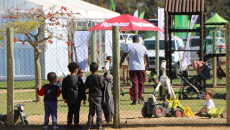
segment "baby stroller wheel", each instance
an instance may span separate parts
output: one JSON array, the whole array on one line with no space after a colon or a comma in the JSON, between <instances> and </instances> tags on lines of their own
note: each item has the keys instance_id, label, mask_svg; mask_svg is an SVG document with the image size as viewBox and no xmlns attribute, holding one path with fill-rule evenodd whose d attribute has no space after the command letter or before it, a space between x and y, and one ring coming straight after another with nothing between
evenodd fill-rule
<instances>
[{"instance_id":1,"label":"baby stroller wheel","mask_svg":"<svg viewBox=\"0 0 230 130\"><path fill-rule=\"evenodd\" d=\"M204 99L204 92L200 92L197 94L197 98L200 99Z\"/></svg>"}]
</instances>

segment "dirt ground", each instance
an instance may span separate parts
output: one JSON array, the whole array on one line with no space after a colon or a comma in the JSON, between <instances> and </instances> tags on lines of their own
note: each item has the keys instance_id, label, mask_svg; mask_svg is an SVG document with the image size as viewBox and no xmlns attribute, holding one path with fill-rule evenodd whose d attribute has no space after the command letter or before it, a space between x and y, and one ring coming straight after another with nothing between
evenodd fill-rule
<instances>
[{"instance_id":1,"label":"dirt ground","mask_svg":"<svg viewBox=\"0 0 230 130\"><path fill-rule=\"evenodd\" d=\"M216 118L210 119L206 117L197 117L199 116L189 117L179 118L173 117L169 117L153 118L155 117L149 118L143 118L141 114L141 111L121 111L120 114L120 120L121 124L127 125L140 124L146 124L157 125L161 124L166 125L172 125L176 124L181 125L197 125L202 124L202 125L206 124L208 125L212 124L213 125L226 124L226 118ZM32 125L42 125L44 122L44 115L35 115L33 116L29 116L28 119ZM65 125L67 121L67 113L63 113L59 112L58 114L58 118L57 120L59 125ZM80 113L80 124L85 125L86 125L88 117L88 112L85 111ZM106 122L104 118L103 119L103 124L106 124ZM94 122L96 122L96 117L95 115ZM52 120L50 117L50 121Z\"/></svg>"},{"instance_id":2,"label":"dirt ground","mask_svg":"<svg viewBox=\"0 0 230 130\"><path fill-rule=\"evenodd\" d=\"M230 127L226 126L226 119L224 118L217 118L211 119L204 117L196 117L198 116L192 117L177 118L175 117L169 117L153 118L155 117L149 118L143 118L140 111L122 111L121 110L120 115L121 128L113 128L113 125L104 125L105 130L158 130L172 130L170 129L181 130L219 130L221 129L230 130ZM28 119L32 125L28 126L21 126L17 125L13 128L8 128L0 127L0 130L4 130L4 129L8 130L12 129L13 130L17 129L18 130L39 130L41 129L44 122L44 115L32 115L34 116L29 116ZM59 112L58 115L58 123L61 127L60 130L65 130L65 126L67 121L67 113L62 112L64 113ZM83 127L83 129L77 129L80 130L84 130L85 127L87 122L88 116L87 118L88 112L85 111L80 113L80 123ZM52 119L50 117L50 124L49 129L52 129L51 123ZM140 125L146 125L150 126L151 123L151 127L143 127ZM106 124L104 117L103 119L103 124ZM95 121L96 123L96 118L94 118L94 123ZM20 121L16 123L20 124ZM97 129L92 129L95 130ZM94 124L95 127L95 123Z\"/></svg>"},{"instance_id":3,"label":"dirt ground","mask_svg":"<svg viewBox=\"0 0 230 130\"><path fill-rule=\"evenodd\" d=\"M105 127L105 130L219 130L223 129L226 130L230 130L230 127L226 126L216 126L212 127L208 126L209 127L203 126L205 127L189 126L182 126L184 127L178 126L170 127L162 126L159 126L155 127L137 127L121 128L115 128ZM41 126L40 127L26 128L0 128L2 130L40 130L42 129ZM62 127L58 130L68 130L63 127ZM80 130L85 130L83 129L77 129ZM51 127L48 128L51 130ZM92 129L95 130L97 129Z\"/></svg>"}]
</instances>

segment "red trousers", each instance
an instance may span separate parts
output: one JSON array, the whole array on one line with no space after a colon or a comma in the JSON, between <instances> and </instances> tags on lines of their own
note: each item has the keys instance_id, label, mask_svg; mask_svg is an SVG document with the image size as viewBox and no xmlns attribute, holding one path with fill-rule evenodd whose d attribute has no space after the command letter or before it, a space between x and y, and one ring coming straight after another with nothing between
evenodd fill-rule
<instances>
[{"instance_id":1,"label":"red trousers","mask_svg":"<svg viewBox=\"0 0 230 130\"><path fill-rule=\"evenodd\" d=\"M139 99L143 99L143 93L145 78L145 70L131 70L129 71L130 79L130 80L132 83L133 97L135 98L132 100L137 101L138 99L139 96Z\"/></svg>"}]
</instances>

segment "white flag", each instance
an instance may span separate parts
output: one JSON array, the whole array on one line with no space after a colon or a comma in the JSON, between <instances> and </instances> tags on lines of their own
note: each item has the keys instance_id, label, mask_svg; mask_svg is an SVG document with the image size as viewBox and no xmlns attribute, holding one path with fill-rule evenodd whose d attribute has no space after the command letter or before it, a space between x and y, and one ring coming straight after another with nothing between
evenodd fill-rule
<instances>
[{"instance_id":1,"label":"white flag","mask_svg":"<svg viewBox=\"0 0 230 130\"><path fill-rule=\"evenodd\" d=\"M186 70L188 64L189 66L191 64L190 57L190 52L189 51L185 51L183 57L182 61L181 62L181 71L182 71ZM192 29L194 24L195 24L196 21L199 15L192 15L191 20L191 21L189 29ZM187 38L185 50L190 50L189 44L191 32L189 32Z\"/></svg>"},{"instance_id":2,"label":"white flag","mask_svg":"<svg viewBox=\"0 0 230 130\"><path fill-rule=\"evenodd\" d=\"M165 23L164 18L164 8L158 8L158 27L163 30L164 30ZM164 31L158 31L159 35L160 38L164 38Z\"/></svg>"},{"instance_id":3,"label":"white flag","mask_svg":"<svg viewBox=\"0 0 230 130\"><path fill-rule=\"evenodd\" d=\"M138 17L138 10L135 11L133 16L136 17Z\"/></svg>"}]
</instances>

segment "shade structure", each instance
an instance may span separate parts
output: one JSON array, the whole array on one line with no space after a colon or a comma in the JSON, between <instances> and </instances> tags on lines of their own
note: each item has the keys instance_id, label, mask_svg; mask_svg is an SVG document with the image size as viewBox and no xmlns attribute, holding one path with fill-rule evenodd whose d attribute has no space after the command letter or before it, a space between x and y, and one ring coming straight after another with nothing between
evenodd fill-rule
<instances>
[{"instance_id":1,"label":"shade structure","mask_svg":"<svg viewBox=\"0 0 230 130\"><path fill-rule=\"evenodd\" d=\"M216 13L216 14L206 21L206 23L228 23L228 21L221 17Z\"/></svg>"},{"instance_id":2,"label":"shade structure","mask_svg":"<svg viewBox=\"0 0 230 130\"><path fill-rule=\"evenodd\" d=\"M130 15L126 14L119 16L108 19L96 25L87 31L102 30L112 30L112 26L119 26L119 30L122 31L163 31L163 30L159 28L155 25L147 21Z\"/></svg>"}]
</instances>

